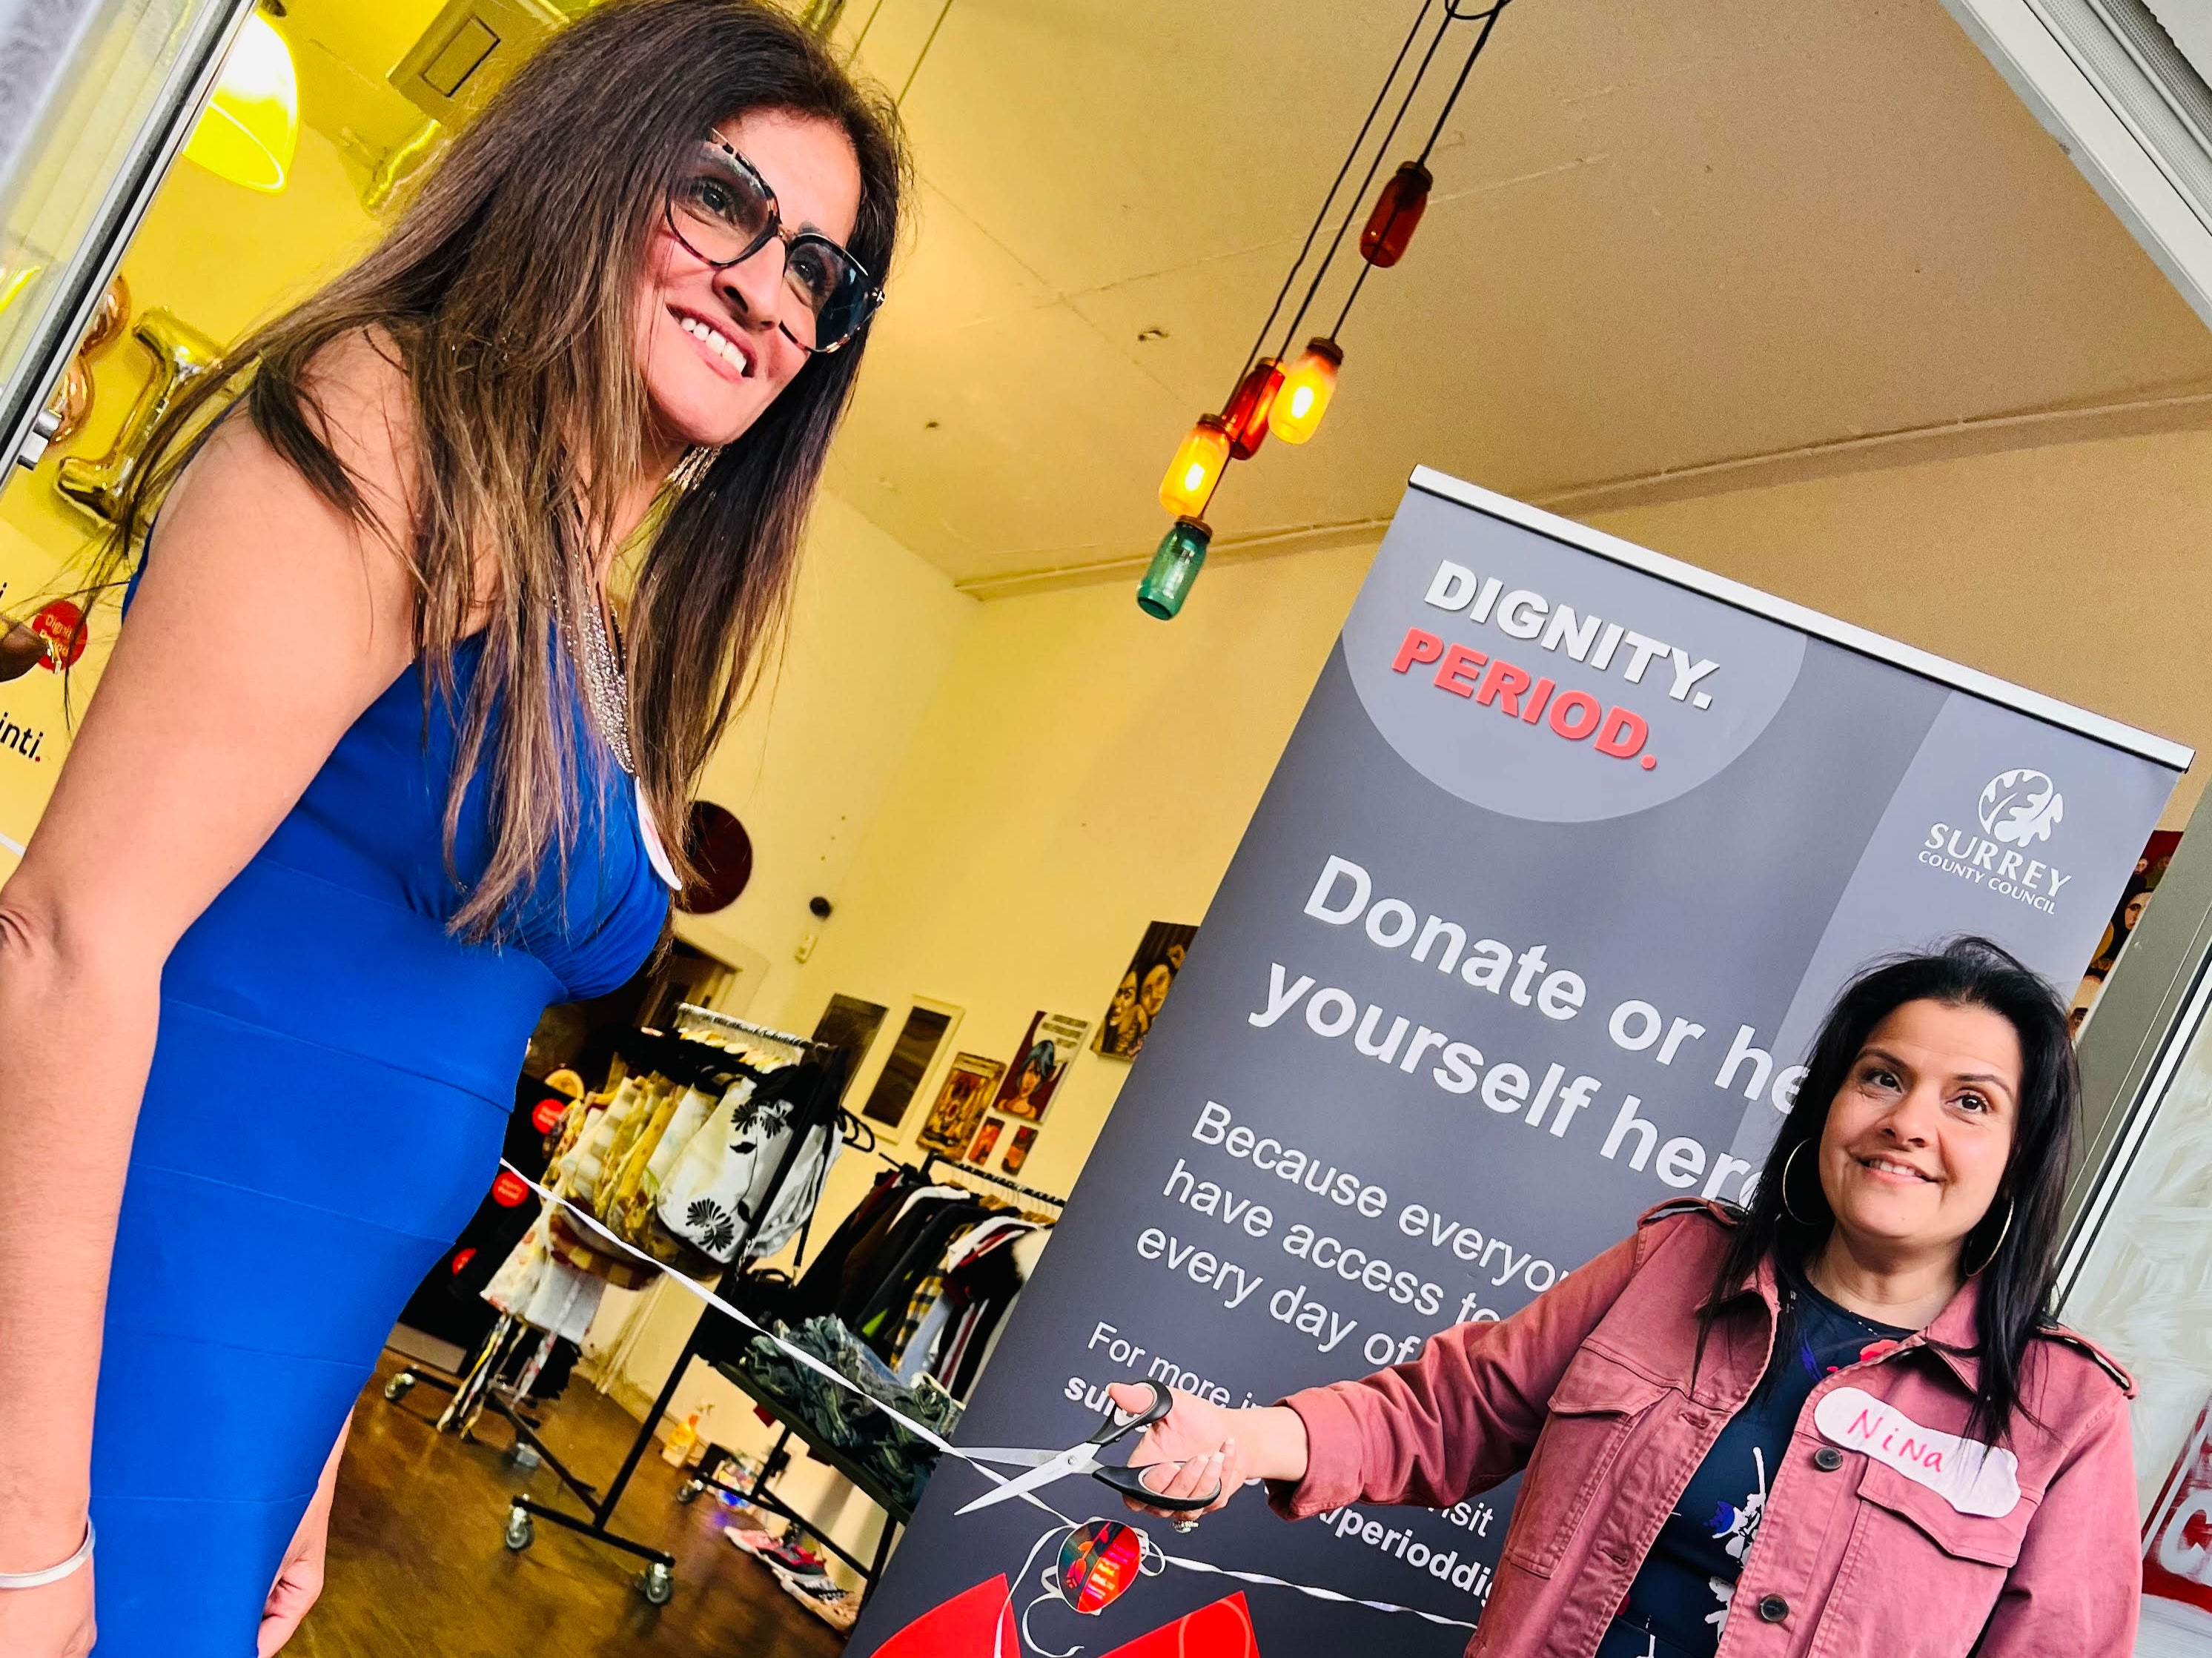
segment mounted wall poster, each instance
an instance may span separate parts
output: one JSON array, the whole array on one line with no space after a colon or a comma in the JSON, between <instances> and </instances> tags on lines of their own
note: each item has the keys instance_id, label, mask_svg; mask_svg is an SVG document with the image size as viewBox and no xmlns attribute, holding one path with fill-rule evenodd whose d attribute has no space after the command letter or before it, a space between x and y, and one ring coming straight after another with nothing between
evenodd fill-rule
<instances>
[{"instance_id":1,"label":"mounted wall poster","mask_svg":"<svg viewBox=\"0 0 2212 1658\"><path fill-rule=\"evenodd\" d=\"M1081 1050L1089 1029L1087 1020L1038 1011L1034 1017L1012 1060L992 1109L1034 1122L1040 1122L1069 1064Z\"/></svg>"},{"instance_id":2,"label":"mounted wall poster","mask_svg":"<svg viewBox=\"0 0 2212 1658\"><path fill-rule=\"evenodd\" d=\"M1628 1231L1641 1210L1685 1193L1735 1199L1780 1122L1810 1035L1839 983L1872 956L1970 930L1996 938L2059 986L2076 983L2189 752L1425 470L1407 494L1133 1072L963 1418L956 1443L1043 1447L1074 1445L1096 1427L1106 1382L1147 1376L1236 1406L1396 1363L1452 1322L1504 1317ZM1474 1622L1487 1596L1517 1480L1438 1511L1354 1507L1289 1526L1250 1492L1187 1537L1137 1519L1166 1554ZM957 1515L988 1483L947 1456L856 1630L851 1653L864 1658L930 1608L995 1576L1018 1576L1049 1520L1017 1501ZM1468 1631L1266 1585L1243 1585L1259 1649L1273 1658L1376 1651L1452 1658ZM1106 1653L1219 1598L1221 1578L1170 1565L1085 1622L1040 1609L1037 1642ZM1133 1519L1105 1488L1076 1478L1047 1496L1070 1516Z\"/></svg>"},{"instance_id":3,"label":"mounted wall poster","mask_svg":"<svg viewBox=\"0 0 2212 1658\"><path fill-rule=\"evenodd\" d=\"M1162 1010L1176 975L1180 971L1197 929L1194 925L1154 921L1149 925L1109 1005L1094 1045L1102 1056L1133 1060L1142 1048L1145 1036Z\"/></svg>"},{"instance_id":4,"label":"mounted wall poster","mask_svg":"<svg viewBox=\"0 0 2212 1658\"><path fill-rule=\"evenodd\" d=\"M950 1062L938 1096L916 1138L921 1147L957 1159L963 1156L1006 1067L1000 1060L963 1052Z\"/></svg>"}]
</instances>

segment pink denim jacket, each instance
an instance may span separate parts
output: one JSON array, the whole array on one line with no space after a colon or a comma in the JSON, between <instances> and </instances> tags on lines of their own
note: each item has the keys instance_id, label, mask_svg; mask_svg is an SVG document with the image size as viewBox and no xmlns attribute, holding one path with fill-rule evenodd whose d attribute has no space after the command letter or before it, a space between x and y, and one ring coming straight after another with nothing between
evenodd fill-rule
<instances>
[{"instance_id":1,"label":"pink denim jacket","mask_svg":"<svg viewBox=\"0 0 2212 1658\"><path fill-rule=\"evenodd\" d=\"M1820 1382L1802 1413L1732 1600L1717 1658L2124 1658L2132 1650L2140 1585L2127 1375L2083 1339L2062 1330L2031 1343L2006 1457L1960 1455L1977 1374L1974 1285L1970 1280L1925 1331ZM1305 1479L1270 1491L1277 1510L1293 1520L1359 1502L1444 1508L1528 1468L1469 1658L1590 1658L1688 1479L1765 1370L1778 1296L1771 1262L1724 1308L1692 1381L1698 1315L1734 1223L1718 1206L1684 1200L1649 1212L1636 1231L1504 1321L1462 1325L1438 1333L1412 1363L1291 1397L1310 1438Z\"/></svg>"}]
</instances>

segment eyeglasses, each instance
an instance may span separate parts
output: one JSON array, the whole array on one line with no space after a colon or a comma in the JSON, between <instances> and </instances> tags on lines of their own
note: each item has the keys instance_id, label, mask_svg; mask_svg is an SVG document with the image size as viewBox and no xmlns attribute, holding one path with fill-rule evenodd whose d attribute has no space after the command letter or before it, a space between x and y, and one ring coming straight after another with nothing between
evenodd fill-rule
<instances>
[{"instance_id":1,"label":"eyeglasses","mask_svg":"<svg viewBox=\"0 0 2212 1658\"><path fill-rule=\"evenodd\" d=\"M811 231L790 232L782 228L775 193L754 167L727 142L710 134L688 161L666 203L669 229L689 252L718 270L748 259L775 240L783 248L785 284L798 309L778 321L782 331L803 349L814 354L830 354L850 342L865 326L883 299L883 292L854 254L827 237Z\"/></svg>"}]
</instances>

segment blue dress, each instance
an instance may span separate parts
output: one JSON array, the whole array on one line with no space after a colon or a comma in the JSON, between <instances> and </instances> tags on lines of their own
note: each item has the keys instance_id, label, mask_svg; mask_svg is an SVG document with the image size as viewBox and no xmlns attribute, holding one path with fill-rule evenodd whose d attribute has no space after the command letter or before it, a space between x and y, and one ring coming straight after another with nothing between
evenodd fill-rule
<instances>
[{"instance_id":1,"label":"blue dress","mask_svg":"<svg viewBox=\"0 0 2212 1658\"><path fill-rule=\"evenodd\" d=\"M446 926L464 896L447 871L441 823L456 737L453 703L425 712L420 668L409 668L354 724L269 841L180 939L162 975L159 1035L137 1127L115 1245L96 1410L93 1478L99 1658L252 1658L264 1602L331 1448L406 1297L476 1208L495 1170L527 1040L545 1006L611 991L641 967L663 928L669 896L642 841L634 792L577 703L582 825L564 870L552 859L495 946L460 943ZM489 847L482 774L468 793L454 862L465 878L482 871ZM472 643L456 654L457 694L465 700L479 654Z\"/></svg>"}]
</instances>

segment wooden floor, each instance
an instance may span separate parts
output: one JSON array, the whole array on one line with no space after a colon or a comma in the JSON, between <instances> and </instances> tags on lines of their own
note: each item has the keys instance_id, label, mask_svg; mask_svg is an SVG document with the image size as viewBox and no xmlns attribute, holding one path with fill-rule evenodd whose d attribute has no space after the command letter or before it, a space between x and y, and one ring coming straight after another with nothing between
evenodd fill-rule
<instances>
[{"instance_id":1,"label":"wooden floor","mask_svg":"<svg viewBox=\"0 0 2212 1658\"><path fill-rule=\"evenodd\" d=\"M520 1491L576 1511L548 1469L523 1473L506 1461L507 1424L487 1412L471 1444L431 1428L446 1396L422 1387L395 1406L382 1399L382 1383L400 1363L390 1356L361 1399L338 1484L325 1594L287 1650L288 1658L392 1658L409 1653L446 1658L634 1658L642 1649L670 1658L834 1658L843 1640L785 1594L764 1567L720 1536L727 1510L706 1497L687 1507L672 1500L682 1479L651 1452L639 1467L616 1518L617 1529L677 1556L675 1592L670 1605L654 1608L633 1588L641 1561L540 1520L530 1549L513 1554L502 1544L509 1495ZM542 1437L581 1477L601 1484L618 1465L637 1424L615 1404L578 1379L547 1409Z\"/></svg>"}]
</instances>

